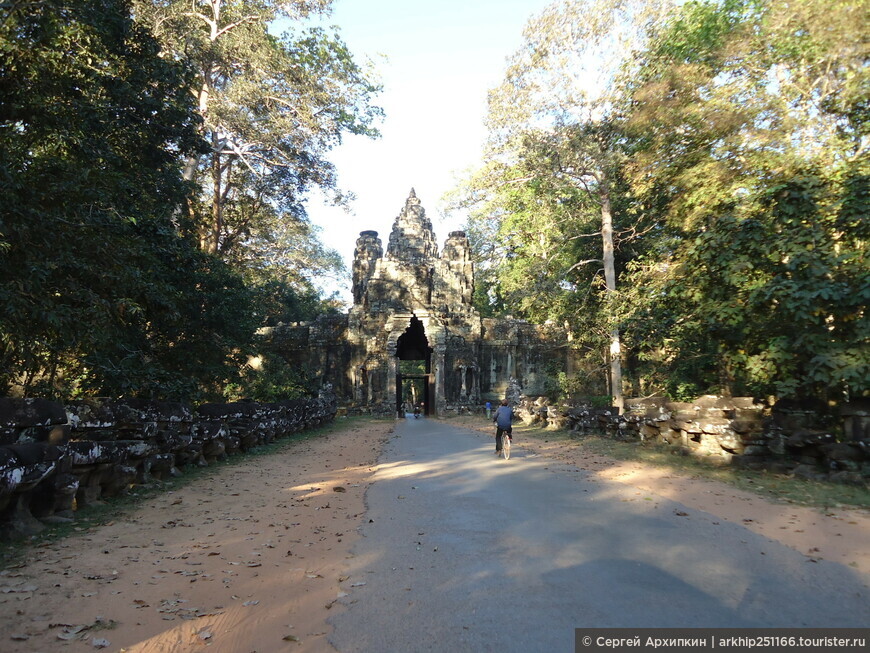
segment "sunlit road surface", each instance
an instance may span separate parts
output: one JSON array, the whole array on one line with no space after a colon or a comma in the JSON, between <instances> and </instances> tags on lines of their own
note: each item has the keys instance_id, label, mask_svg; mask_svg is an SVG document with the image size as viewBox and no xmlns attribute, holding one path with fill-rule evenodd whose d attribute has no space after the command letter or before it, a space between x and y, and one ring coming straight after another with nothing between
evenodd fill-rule
<instances>
[{"instance_id":1,"label":"sunlit road surface","mask_svg":"<svg viewBox=\"0 0 870 653\"><path fill-rule=\"evenodd\" d=\"M870 625L870 579L850 567L809 557L737 525L656 495L637 496L634 487L594 479L583 470L531 455L516 445L508 462L494 456L494 439L434 420L399 420L394 436L385 448L367 499L368 513L350 565L346 610L334 617L331 642L342 653L374 653L422 651L573 652L575 627L860 627Z\"/></svg>"}]
</instances>

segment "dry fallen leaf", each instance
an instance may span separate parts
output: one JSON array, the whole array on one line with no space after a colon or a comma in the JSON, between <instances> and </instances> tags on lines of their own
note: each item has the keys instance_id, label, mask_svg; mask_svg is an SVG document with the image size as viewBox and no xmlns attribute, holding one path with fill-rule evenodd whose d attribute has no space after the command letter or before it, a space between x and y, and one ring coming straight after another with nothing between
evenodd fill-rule
<instances>
[{"instance_id":1,"label":"dry fallen leaf","mask_svg":"<svg viewBox=\"0 0 870 653\"><path fill-rule=\"evenodd\" d=\"M83 632L87 630L90 627L86 625L78 625L65 628L63 632L57 635L58 639L69 641L79 638Z\"/></svg>"},{"instance_id":2,"label":"dry fallen leaf","mask_svg":"<svg viewBox=\"0 0 870 653\"><path fill-rule=\"evenodd\" d=\"M19 586L7 587L0 587L0 592L5 593L23 593L36 591L40 588L35 585L17 585Z\"/></svg>"}]
</instances>

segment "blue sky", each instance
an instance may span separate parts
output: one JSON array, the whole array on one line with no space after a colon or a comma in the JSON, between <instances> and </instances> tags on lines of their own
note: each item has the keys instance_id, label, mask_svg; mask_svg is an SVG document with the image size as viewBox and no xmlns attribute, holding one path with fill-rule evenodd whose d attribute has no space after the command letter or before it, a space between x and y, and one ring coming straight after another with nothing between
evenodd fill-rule
<instances>
[{"instance_id":1,"label":"blue sky","mask_svg":"<svg viewBox=\"0 0 870 653\"><path fill-rule=\"evenodd\" d=\"M487 91L500 81L507 58L522 44L522 30L530 16L541 11L552 0L434 0L426 3L413 0L335 0L332 14L321 22L338 26L344 39L357 59L372 58L385 89L377 102L387 113L380 127L383 136L378 141L350 136L332 155L342 188L357 194L351 214L325 206L316 194L308 204L311 220L322 228L322 240L341 254L350 269L356 239L361 230L375 229L386 244L392 224L411 188L415 187L442 247L449 231L463 227L464 215L445 220L439 213L440 197L454 186L456 175L479 161L480 149L485 133L483 125Z\"/></svg>"}]
</instances>

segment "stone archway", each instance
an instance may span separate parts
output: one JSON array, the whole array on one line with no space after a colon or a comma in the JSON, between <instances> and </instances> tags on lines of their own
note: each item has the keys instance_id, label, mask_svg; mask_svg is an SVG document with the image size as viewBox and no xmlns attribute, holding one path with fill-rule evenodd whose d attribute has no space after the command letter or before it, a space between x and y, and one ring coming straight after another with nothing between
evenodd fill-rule
<instances>
[{"instance_id":1,"label":"stone archway","mask_svg":"<svg viewBox=\"0 0 870 653\"><path fill-rule=\"evenodd\" d=\"M424 415L432 414L433 402L433 387L431 371L432 348L429 344L424 325L415 315L411 315L406 327L396 340L395 357L397 361L396 370L396 400L397 414L401 416L407 410L409 402L418 405L422 404Z\"/></svg>"},{"instance_id":2,"label":"stone archway","mask_svg":"<svg viewBox=\"0 0 870 653\"><path fill-rule=\"evenodd\" d=\"M424 361L425 365L424 373L429 373L431 364L432 349L429 344L424 325L417 317L416 315L412 315L406 329L398 338L396 344L396 357L403 361Z\"/></svg>"},{"instance_id":3,"label":"stone archway","mask_svg":"<svg viewBox=\"0 0 870 653\"><path fill-rule=\"evenodd\" d=\"M320 316L316 321L267 329L288 361L317 371L330 380L352 410L380 415L395 414L399 394L403 360L424 360L422 370L414 370L428 380L427 412L441 417L480 405L483 401L501 399L511 377L518 379L530 395L543 394L546 389L540 380L553 361L566 371L572 368L574 355L563 330L510 319L482 318L472 303L474 274L470 243L463 231L451 232L439 254L432 226L413 190L394 222L386 250L376 231L362 231L357 241L353 267L353 306L345 316Z\"/></svg>"}]
</instances>

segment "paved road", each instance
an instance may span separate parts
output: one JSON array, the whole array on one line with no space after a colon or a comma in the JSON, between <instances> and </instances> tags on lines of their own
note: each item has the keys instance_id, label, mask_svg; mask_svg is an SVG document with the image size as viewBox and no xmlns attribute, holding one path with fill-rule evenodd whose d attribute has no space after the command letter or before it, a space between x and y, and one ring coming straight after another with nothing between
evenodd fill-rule
<instances>
[{"instance_id":1,"label":"paved road","mask_svg":"<svg viewBox=\"0 0 870 653\"><path fill-rule=\"evenodd\" d=\"M368 512L362 538L355 547L349 586L358 583L343 600L348 609L334 618L332 642L341 653L381 653L425 651L572 652L574 627L858 627L870 624L869 580L850 567L827 561L810 562L806 556L734 524L658 496L638 497L630 486L594 480L583 471L537 457L515 446L511 461L495 458L493 439L430 419L401 421L383 453L376 480L367 493Z\"/></svg>"}]
</instances>

